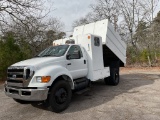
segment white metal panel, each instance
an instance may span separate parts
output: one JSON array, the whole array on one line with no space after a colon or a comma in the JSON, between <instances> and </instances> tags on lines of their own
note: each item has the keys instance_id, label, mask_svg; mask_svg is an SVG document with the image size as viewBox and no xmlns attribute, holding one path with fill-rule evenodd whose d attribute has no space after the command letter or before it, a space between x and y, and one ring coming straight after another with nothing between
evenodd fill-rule
<instances>
[{"instance_id":1,"label":"white metal panel","mask_svg":"<svg viewBox=\"0 0 160 120\"><path fill-rule=\"evenodd\" d=\"M126 59L124 59L126 55L126 47L121 40L119 36L114 30L114 29L111 24L110 24L108 20L104 20L96 22L94 34L99 35L103 38L102 39L103 43L107 45L111 50L119 59L125 63L126 63ZM112 46L110 46L110 44L112 41Z\"/></svg>"},{"instance_id":2,"label":"white metal panel","mask_svg":"<svg viewBox=\"0 0 160 120\"><path fill-rule=\"evenodd\" d=\"M103 78L105 78L109 76L110 76L110 71L109 67L105 67L102 71Z\"/></svg>"},{"instance_id":3,"label":"white metal panel","mask_svg":"<svg viewBox=\"0 0 160 120\"><path fill-rule=\"evenodd\" d=\"M53 46L58 45L62 45L63 43L63 39L58 39L60 40L54 40L53 42Z\"/></svg>"},{"instance_id":4,"label":"white metal panel","mask_svg":"<svg viewBox=\"0 0 160 120\"><path fill-rule=\"evenodd\" d=\"M104 71L103 59L102 44L102 42L101 37L95 35L87 34L85 35L80 35L77 37L78 41L78 43L76 43L82 45L85 50L87 56L88 70L89 71L87 77L89 79L92 81L93 81L104 78L105 75L104 74L103 69ZM100 46L95 46L94 43L94 37L99 37L100 39ZM88 39L88 36L90 36L90 39ZM107 71L106 74L107 76Z\"/></svg>"},{"instance_id":5,"label":"white metal panel","mask_svg":"<svg viewBox=\"0 0 160 120\"><path fill-rule=\"evenodd\" d=\"M93 70L99 70L104 69L104 65L103 62L104 64L103 60L102 43L101 37L97 36L93 35L95 36L91 35L91 40L90 38L92 53L92 58L93 62L92 60L93 64ZM95 46L94 43L94 37L98 37L100 41L100 46Z\"/></svg>"},{"instance_id":6,"label":"white metal panel","mask_svg":"<svg viewBox=\"0 0 160 120\"><path fill-rule=\"evenodd\" d=\"M101 36L102 38L102 42L106 44L106 40L107 30L108 24L108 20L101 20L103 21L99 21L95 23L95 27L94 34L97 35Z\"/></svg>"},{"instance_id":7,"label":"white metal panel","mask_svg":"<svg viewBox=\"0 0 160 120\"><path fill-rule=\"evenodd\" d=\"M94 34L94 29L95 23L91 23L84 26L84 28L82 35L83 34Z\"/></svg>"},{"instance_id":8,"label":"white metal panel","mask_svg":"<svg viewBox=\"0 0 160 120\"><path fill-rule=\"evenodd\" d=\"M77 38L78 43L76 43L82 45L82 47L83 47L85 52L87 56L87 61L88 69L88 73L87 78L91 80L93 80L93 66L92 55L91 42L92 41L88 40L88 35L78 35Z\"/></svg>"},{"instance_id":9,"label":"white metal panel","mask_svg":"<svg viewBox=\"0 0 160 120\"><path fill-rule=\"evenodd\" d=\"M109 41L109 39L107 45L109 49L111 49L113 53L115 53L118 58L120 58L120 60L124 62L125 64L126 62L126 57L120 52L122 51L118 51L120 50L116 47L115 46L112 41Z\"/></svg>"},{"instance_id":10,"label":"white metal panel","mask_svg":"<svg viewBox=\"0 0 160 120\"><path fill-rule=\"evenodd\" d=\"M67 63L71 63L71 65L67 65L67 67L66 67L69 71L72 76L73 79L81 78L85 76L87 76L88 72L88 67L85 63L84 65L84 58L80 58L82 59L77 59L67 60Z\"/></svg>"},{"instance_id":11,"label":"white metal panel","mask_svg":"<svg viewBox=\"0 0 160 120\"><path fill-rule=\"evenodd\" d=\"M112 47L115 47L120 51L123 56L127 55L126 54L126 47L125 49L119 41L121 40L119 40L115 37L113 32L109 30L107 30L107 39L106 37L107 41L108 42L106 43L108 47L110 45L108 43L111 42L115 45Z\"/></svg>"},{"instance_id":12,"label":"white metal panel","mask_svg":"<svg viewBox=\"0 0 160 120\"><path fill-rule=\"evenodd\" d=\"M125 49L127 48L124 48L121 44L118 39L117 40L113 33L109 30L107 32L107 36L108 42L110 40L119 50L120 51L121 51L124 56L125 53Z\"/></svg>"},{"instance_id":13,"label":"white metal panel","mask_svg":"<svg viewBox=\"0 0 160 120\"><path fill-rule=\"evenodd\" d=\"M111 24L111 23L108 22L108 28L113 34L123 47L124 48L126 49L126 45L124 41L122 41L120 36L119 33L116 32ZM107 35L108 35L108 34L107 33Z\"/></svg>"},{"instance_id":14,"label":"white metal panel","mask_svg":"<svg viewBox=\"0 0 160 120\"><path fill-rule=\"evenodd\" d=\"M83 26L75 27L73 34L73 36L81 35L82 34L84 29L84 24Z\"/></svg>"},{"instance_id":15,"label":"white metal panel","mask_svg":"<svg viewBox=\"0 0 160 120\"><path fill-rule=\"evenodd\" d=\"M61 45L65 44L67 40L71 40L71 39L75 40L75 43L77 43L77 41L76 37L69 37L67 38L55 40L53 41L53 45Z\"/></svg>"},{"instance_id":16,"label":"white metal panel","mask_svg":"<svg viewBox=\"0 0 160 120\"><path fill-rule=\"evenodd\" d=\"M107 19L105 20L100 21L93 23L87 24L82 26L76 27L74 30L73 36L78 35L82 35L88 33L89 33L103 37L102 38L102 41L104 45L105 43L107 47L108 46L120 60L124 63L126 63L126 45L121 39L118 33L114 31L114 29L112 25L111 25Z\"/></svg>"},{"instance_id":17,"label":"white metal panel","mask_svg":"<svg viewBox=\"0 0 160 120\"><path fill-rule=\"evenodd\" d=\"M99 70L94 70L93 73L93 79L90 81L96 81L100 79L103 79L109 76L110 76L110 74L109 67L106 67L106 68Z\"/></svg>"},{"instance_id":18,"label":"white metal panel","mask_svg":"<svg viewBox=\"0 0 160 120\"><path fill-rule=\"evenodd\" d=\"M89 64L92 66L92 70L97 70L104 69L103 60L102 44L101 38L98 36L93 35L89 34L86 35L78 36L78 44L81 44L85 49L88 55L89 60ZM95 46L94 43L94 37L99 37L100 39L100 46ZM90 36L90 39L88 39L88 36Z\"/></svg>"},{"instance_id":19,"label":"white metal panel","mask_svg":"<svg viewBox=\"0 0 160 120\"><path fill-rule=\"evenodd\" d=\"M102 70L95 70L97 71L93 71L93 80L91 81L97 81L95 80L103 79L103 77Z\"/></svg>"}]
</instances>

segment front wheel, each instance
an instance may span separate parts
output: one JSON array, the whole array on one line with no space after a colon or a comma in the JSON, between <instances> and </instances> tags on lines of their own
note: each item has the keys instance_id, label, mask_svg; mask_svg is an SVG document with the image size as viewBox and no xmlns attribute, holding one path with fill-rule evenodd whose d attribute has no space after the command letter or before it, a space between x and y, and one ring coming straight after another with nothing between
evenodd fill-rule
<instances>
[{"instance_id":1,"label":"front wheel","mask_svg":"<svg viewBox=\"0 0 160 120\"><path fill-rule=\"evenodd\" d=\"M49 97L49 101L50 107L52 111L57 113L61 112L67 108L68 107L71 100L72 94L71 88L68 82L63 80L58 80L60 81L57 81L51 89L50 95Z\"/></svg>"}]
</instances>

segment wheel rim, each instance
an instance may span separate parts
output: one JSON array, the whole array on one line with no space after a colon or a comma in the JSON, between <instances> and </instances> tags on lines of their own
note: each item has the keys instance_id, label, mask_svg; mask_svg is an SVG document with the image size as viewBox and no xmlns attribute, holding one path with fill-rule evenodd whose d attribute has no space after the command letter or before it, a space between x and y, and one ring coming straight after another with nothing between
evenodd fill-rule
<instances>
[{"instance_id":1,"label":"wheel rim","mask_svg":"<svg viewBox=\"0 0 160 120\"><path fill-rule=\"evenodd\" d=\"M66 101L68 96L67 91L63 88L61 88L57 90L55 94L55 99L57 104L62 104Z\"/></svg>"}]
</instances>

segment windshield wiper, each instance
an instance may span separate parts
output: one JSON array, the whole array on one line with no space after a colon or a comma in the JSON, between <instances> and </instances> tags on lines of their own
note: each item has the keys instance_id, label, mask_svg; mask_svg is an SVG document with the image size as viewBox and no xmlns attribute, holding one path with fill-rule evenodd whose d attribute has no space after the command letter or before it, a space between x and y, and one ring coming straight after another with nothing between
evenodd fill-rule
<instances>
[{"instance_id":1,"label":"windshield wiper","mask_svg":"<svg viewBox=\"0 0 160 120\"><path fill-rule=\"evenodd\" d=\"M40 57L42 56L36 55L33 57Z\"/></svg>"},{"instance_id":2,"label":"windshield wiper","mask_svg":"<svg viewBox=\"0 0 160 120\"><path fill-rule=\"evenodd\" d=\"M52 56L54 55L44 55L41 57L45 57Z\"/></svg>"}]
</instances>

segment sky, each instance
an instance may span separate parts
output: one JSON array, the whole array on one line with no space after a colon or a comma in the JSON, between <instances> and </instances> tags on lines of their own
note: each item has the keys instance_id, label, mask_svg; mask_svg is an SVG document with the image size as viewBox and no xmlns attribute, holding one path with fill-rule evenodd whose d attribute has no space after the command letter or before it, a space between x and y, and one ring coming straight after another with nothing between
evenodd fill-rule
<instances>
[{"instance_id":1,"label":"sky","mask_svg":"<svg viewBox=\"0 0 160 120\"><path fill-rule=\"evenodd\" d=\"M65 25L64 31L66 32L69 31L73 31L72 25L74 21L80 18L85 16L90 10L91 12L90 6L89 8L90 4L94 4L95 2L95 0L53 0L54 3L53 4L54 10L51 14L60 19Z\"/></svg>"},{"instance_id":2,"label":"sky","mask_svg":"<svg viewBox=\"0 0 160 120\"><path fill-rule=\"evenodd\" d=\"M61 30L67 33L67 36L71 34L72 34L73 29L72 25L75 20L80 19L80 18L85 16L87 13L91 11L90 5L93 4L97 3L95 1L97 0L49 0L53 2L52 9L53 11L49 14L54 16L51 17L56 17L60 19L61 21L62 22L63 22L65 26L63 30ZM156 16L158 11L159 11L160 7L160 1L155 12L154 17ZM69 32L70 31L72 32Z\"/></svg>"}]
</instances>

